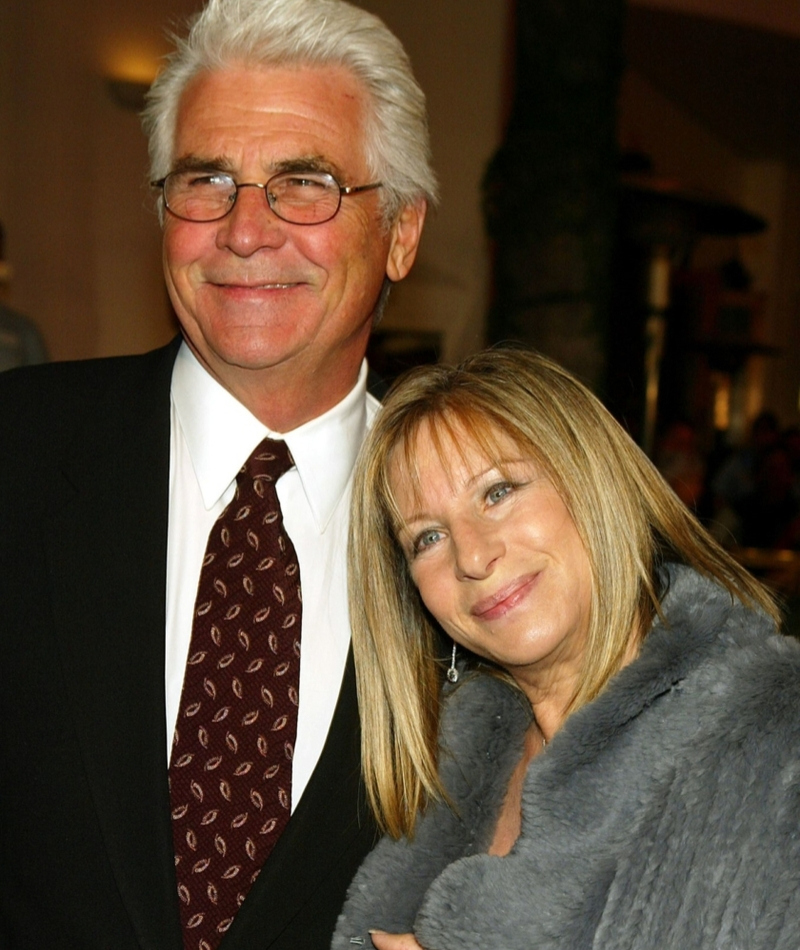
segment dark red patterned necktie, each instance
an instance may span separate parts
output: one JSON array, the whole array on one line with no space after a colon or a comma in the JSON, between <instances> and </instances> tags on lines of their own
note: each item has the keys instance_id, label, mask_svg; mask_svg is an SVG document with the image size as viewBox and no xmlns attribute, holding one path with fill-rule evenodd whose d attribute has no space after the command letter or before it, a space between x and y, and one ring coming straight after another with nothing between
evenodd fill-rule
<instances>
[{"instance_id":1,"label":"dark red patterned necktie","mask_svg":"<svg viewBox=\"0 0 800 950\"><path fill-rule=\"evenodd\" d=\"M284 528L275 486L279 477L294 464L285 442L266 439L254 451L238 475L235 496L211 530L201 571L188 659L170 763L170 784L176 869L186 950L215 950L290 817L292 761L297 725L300 652L301 602L299 568L294 548Z\"/></svg>"}]
</instances>

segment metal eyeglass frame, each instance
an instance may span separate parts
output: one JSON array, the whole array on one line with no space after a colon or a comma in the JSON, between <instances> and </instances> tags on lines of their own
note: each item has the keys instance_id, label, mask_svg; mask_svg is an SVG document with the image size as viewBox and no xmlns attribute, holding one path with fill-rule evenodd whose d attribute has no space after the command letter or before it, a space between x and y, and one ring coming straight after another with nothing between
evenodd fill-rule
<instances>
[{"instance_id":1,"label":"metal eyeglass frame","mask_svg":"<svg viewBox=\"0 0 800 950\"><path fill-rule=\"evenodd\" d=\"M265 183L253 182L237 183L229 172L216 171L208 173L228 178L235 190L230 206L220 215L212 218L191 218L183 216L170 207L166 195L166 185L169 179L182 172L172 172L160 179L150 182L151 187L161 189L164 206L175 218L193 223L210 223L224 219L234 209L240 188L252 187L261 189L264 193L267 204L276 216L287 223L303 226L311 226L326 223L334 218L340 209L342 198L382 187L382 181L358 186L342 186L332 174L325 172L300 172L287 171L279 172L272 176ZM268 187L277 179L285 177L304 177L323 178L338 189L338 201L334 210L329 216L315 221L294 221L275 210Z\"/></svg>"}]
</instances>

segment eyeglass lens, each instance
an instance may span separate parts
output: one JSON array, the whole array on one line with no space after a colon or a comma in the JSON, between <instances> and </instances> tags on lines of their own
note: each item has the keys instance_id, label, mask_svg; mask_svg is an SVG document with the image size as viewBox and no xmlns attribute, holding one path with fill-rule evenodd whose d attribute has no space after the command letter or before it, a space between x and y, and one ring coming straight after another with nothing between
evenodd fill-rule
<instances>
[{"instance_id":1,"label":"eyeglass lens","mask_svg":"<svg viewBox=\"0 0 800 950\"><path fill-rule=\"evenodd\" d=\"M178 217L197 222L209 222L223 217L232 209L239 187L258 187L263 189L267 200L274 213L288 222L300 224L321 223L333 217L339 208L341 198L339 185L332 176L322 173L282 173L273 177L264 185L249 182L238 185L231 176L225 173L201 173L191 171L169 174L164 183L164 199L169 210Z\"/></svg>"}]
</instances>

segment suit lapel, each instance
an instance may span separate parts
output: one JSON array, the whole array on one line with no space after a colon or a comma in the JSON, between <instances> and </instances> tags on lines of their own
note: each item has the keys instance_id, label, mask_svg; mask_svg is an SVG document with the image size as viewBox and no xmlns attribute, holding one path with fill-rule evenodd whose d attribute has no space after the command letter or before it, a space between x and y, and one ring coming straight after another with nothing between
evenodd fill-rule
<instances>
[{"instance_id":1,"label":"suit lapel","mask_svg":"<svg viewBox=\"0 0 800 950\"><path fill-rule=\"evenodd\" d=\"M137 361L120 361L120 372L104 398L102 417L93 409L83 437L77 440L65 473L74 491L71 500L54 519L46 542L54 589L54 610L70 702L75 716L85 769L117 884L142 947L155 950L182 946L175 893L166 763L167 747L164 692L165 588L169 467L169 391L175 345Z\"/></svg>"}]
</instances>

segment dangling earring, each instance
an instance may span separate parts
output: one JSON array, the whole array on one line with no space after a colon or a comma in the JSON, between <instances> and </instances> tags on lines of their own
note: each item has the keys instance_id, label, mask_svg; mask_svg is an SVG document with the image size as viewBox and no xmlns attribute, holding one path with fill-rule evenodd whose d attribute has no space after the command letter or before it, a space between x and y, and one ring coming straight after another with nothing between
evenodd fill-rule
<instances>
[{"instance_id":1,"label":"dangling earring","mask_svg":"<svg viewBox=\"0 0 800 950\"><path fill-rule=\"evenodd\" d=\"M456 650L457 648L454 640L453 644L451 662L450 666L447 671L447 678L449 682L454 683L458 682L459 677L459 673L456 667Z\"/></svg>"}]
</instances>

